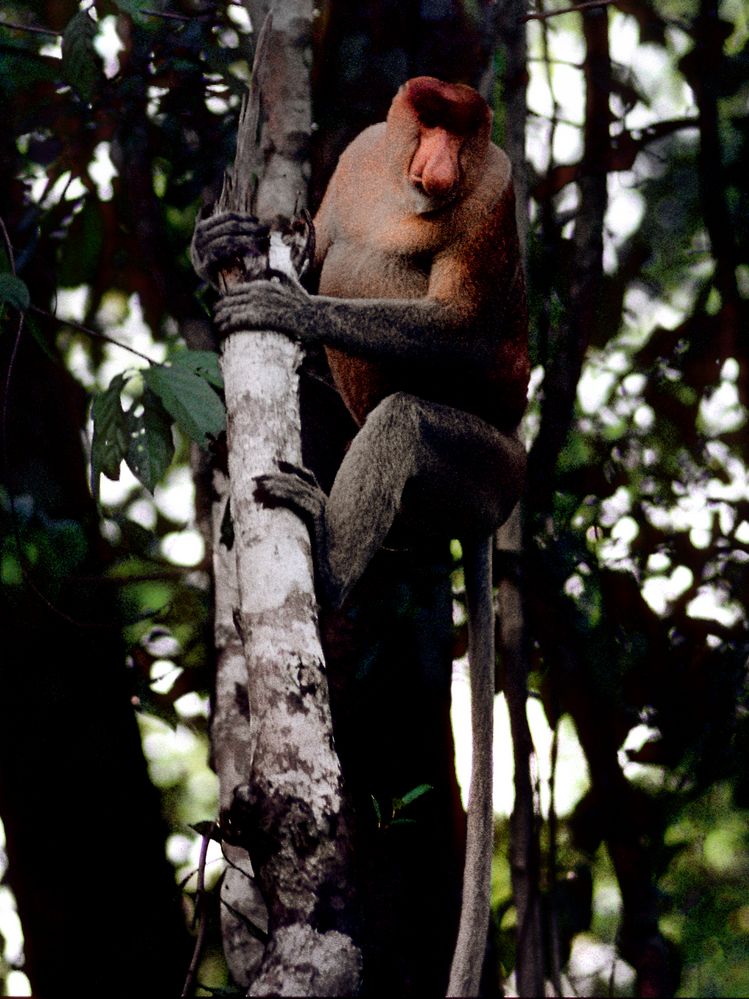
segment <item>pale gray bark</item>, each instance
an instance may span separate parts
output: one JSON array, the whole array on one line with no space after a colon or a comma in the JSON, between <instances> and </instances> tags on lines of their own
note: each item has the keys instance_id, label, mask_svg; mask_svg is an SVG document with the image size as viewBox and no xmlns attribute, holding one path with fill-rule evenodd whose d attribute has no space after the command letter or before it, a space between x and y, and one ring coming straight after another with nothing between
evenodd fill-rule
<instances>
[{"instance_id":1,"label":"pale gray bark","mask_svg":"<svg viewBox=\"0 0 749 999\"><path fill-rule=\"evenodd\" d=\"M211 724L212 762L219 779L219 808L222 815L230 814L235 790L247 781L247 761L251 760L247 675L244 653L233 619L234 609L240 605L235 552L221 543L221 525L225 506L229 493L229 482L217 469L213 476L213 488L218 499L213 503L212 516L214 595L214 631L217 654L214 706ZM225 842L222 847L227 863L221 886L221 922L224 951L230 973L236 984L248 986L257 972L265 948L249 928L248 923L267 931L267 912L246 851L241 846Z\"/></svg>"},{"instance_id":2,"label":"pale gray bark","mask_svg":"<svg viewBox=\"0 0 749 999\"><path fill-rule=\"evenodd\" d=\"M228 962L237 981L249 985L248 995L348 995L358 991L362 958L353 937L350 849L339 762L334 749L326 676L319 639L309 537L303 523L288 510L261 508L254 499L255 476L276 470L279 459L301 465L298 372L302 359L301 346L274 332L238 332L224 342L222 362L228 418L229 474L234 541L231 557L217 556L217 640L221 649L214 723L214 754L220 777L222 811L232 839L247 847L268 911L268 942L254 976L255 947L238 911L255 920L256 907L241 850L233 849L230 859L244 868L228 874L222 897L232 908L224 919ZM304 200L308 167L304 156L311 128L308 69L312 0L285 0L275 6L272 26L264 28L256 55L251 101L240 125L235 166L221 198L221 209L246 210L251 207L262 220L292 215ZM282 244L274 236L269 264L277 271L292 266ZM248 277L236 270L222 275L226 286Z\"/></svg>"}]
</instances>

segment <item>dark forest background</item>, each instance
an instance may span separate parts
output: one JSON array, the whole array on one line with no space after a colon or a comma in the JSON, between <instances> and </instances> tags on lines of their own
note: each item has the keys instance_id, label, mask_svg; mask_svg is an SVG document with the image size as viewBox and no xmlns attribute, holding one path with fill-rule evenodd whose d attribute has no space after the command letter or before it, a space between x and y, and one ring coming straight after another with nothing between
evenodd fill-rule
<instances>
[{"instance_id":1,"label":"dark forest background","mask_svg":"<svg viewBox=\"0 0 749 999\"><path fill-rule=\"evenodd\" d=\"M495 138L514 158L531 305L532 395L525 427L531 461L521 523L497 559L497 582L519 597L517 641L499 663L498 684L518 656L552 731L577 734L582 788L572 809L537 815L540 914L548 979L579 994L746 995L749 991L747 621L749 526L747 443L749 248L749 11L744 0L623 0L557 15L553 6L466 0L325 0L316 19L311 89L315 111L310 199L314 209L341 149L363 126L382 119L400 82L422 73L480 86L495 107ZM29 978L36 996L58 994L62 985L96 993L178 995L190 958L198 835L190 824L215 817L215 784L207 764L212 652L209 564L199 532L202 490L192 486L190 442L177 433L174 462L154 496L125 471L117 487L103 483L101 507L92 498L87 453L90 399L118 374L129 373L125 395L138 403L144 359L113 346L111 337L158 361L212 345L206 299L186 255L197 210L215 194L233 153L237 113L251 65L253 37L243 3L127 0L10 2L0 12L0 101L6 126L0 138L0 356L2 362L0 810L6 841L0 860L0 992ZM419 784L414 745L436 723L421 718L425 686L381 665L422 657L425 607L414 581L383 589L376 575L354 623L370 644L356 644L362 701L375 695L381 728L366 723L371 754L388 758L387 779L368 763L379 801ZM398 970L413 987L443 930L429 891L446 876L436 861L414 888L402 929L411 964ZM492 979L506 978L516 964L508 820L498 816ZM325 454L336 455L351 428L316 380L307 403ZM227 984L215 920L199 978L213 989ZM347 664L353 647L340 620L327 633L332 660ZM464 641L460 629L439 639L451 658ZM19 954L15 904L25 938ZM417 821L437 824L427 805Z\"/></svg>"}]
</instances>

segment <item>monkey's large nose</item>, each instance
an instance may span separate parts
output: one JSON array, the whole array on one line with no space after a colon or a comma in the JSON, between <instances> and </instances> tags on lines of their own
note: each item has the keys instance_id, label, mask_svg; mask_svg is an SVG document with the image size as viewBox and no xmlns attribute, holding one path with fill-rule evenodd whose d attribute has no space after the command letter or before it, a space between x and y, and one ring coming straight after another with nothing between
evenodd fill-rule
<instances>
[{"instance_id":1,"label":"monkey's large nose","mask_svg":"<svg viewBox=\"0 0 749 999\"><path fill-rule=\"evenodd\" d=\"M440 128L433 128L423 132L409 171L409 178L416 188L421 190L429 197L443 198L450 195L457 186L459 179L458 152L460 143L445 130Z\"/></svg>"},{"instance_id":2,"label":"monkey's large nose","mask_svg":"<svg viewBox=\"0 0 749 999\"><path fill-rule=\"evenodd\" d=\"M453 164L441 163L428 164L421 177L420 184L425 193L430 197L445 197L451 194L457 183L457 177Z\"/></svg>"}]
</instances>

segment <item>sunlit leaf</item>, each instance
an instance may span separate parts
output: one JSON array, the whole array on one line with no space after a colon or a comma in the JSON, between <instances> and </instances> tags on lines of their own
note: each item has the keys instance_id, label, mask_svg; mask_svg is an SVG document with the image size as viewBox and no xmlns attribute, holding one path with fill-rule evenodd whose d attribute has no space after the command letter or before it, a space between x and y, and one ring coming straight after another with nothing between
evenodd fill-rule
<instances>
[{"instance_id":1,"label":"sunlit leaf","mask_svg":"<svg viewBox=\"0 0 749 999\"><path fill-rule=\"evenodd\" d=\"M100 474L104 474L109 478L115 480L119 479L120 465L127 453L129 441L127 418L122 408L120 396L124 382L124 375L120 374L114 378L107 389L94 397L91 413L93 422L93 434L91 458L92 474L92 491L98 502Z\"/></svg>"},{"instance_id":2,"label":"sunlit leaf","mask_svg":"<svg viewBox=\"0 0 749 999\"><path fill-rule=\"evenodd\" d=\"M163 477L173 460L175 449L172 433L172 420L154 392L146 388L138 404L132 407L127 414L129 442L126 458L127 464L142 484L152 493L156 485Z\"/></svg>"}]
</instances>

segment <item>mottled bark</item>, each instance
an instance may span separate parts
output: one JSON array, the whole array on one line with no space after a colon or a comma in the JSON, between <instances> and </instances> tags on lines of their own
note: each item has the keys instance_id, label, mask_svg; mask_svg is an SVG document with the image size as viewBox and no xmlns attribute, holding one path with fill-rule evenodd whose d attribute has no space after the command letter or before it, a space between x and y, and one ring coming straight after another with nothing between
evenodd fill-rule
<instances>
[{"instance_id":1,"label":"mottled bark","mask_svg":"<svg viewBox=\"0 0 749 999\"><path fill-rule=\"evenodd\" d=\"M298 344L273 332L239 332L225 341L222 360L228 416L229 472L238 600L233 615L246 662L246 687L237 672L239 650L230 634L223 634L216 723L224 825L232 842L247 847L268 911L268 942L248 995L337 995L357 992L362 962L352 935L354 925L348 825L345 815L340 765L334 749L325 668L319 641L309 539L303 523L289 511L261 509L253 498L255 475L274 470L279 459L301 464L298 376L303 354ZM277 5L273 23L258 46L251 103L241 124L235 168L222 196L221 208L252 209L263 220L293 215L304 196L307 178L306 151L311 125L308 71L312 5L305 0ZM247 929L240 918L225 924L234 976L246 981L251 975L244 962L252 959ZM274 256L284 249L273 240L269 265L278 270L291 264ZM242 894L243 873L235 870L228 892ZM236 273L223 275L227 285L248 276ZM226 738L226 726L239 728ZM261 175L254 190L254 173Z\"/></svg>"}]
</instances>

